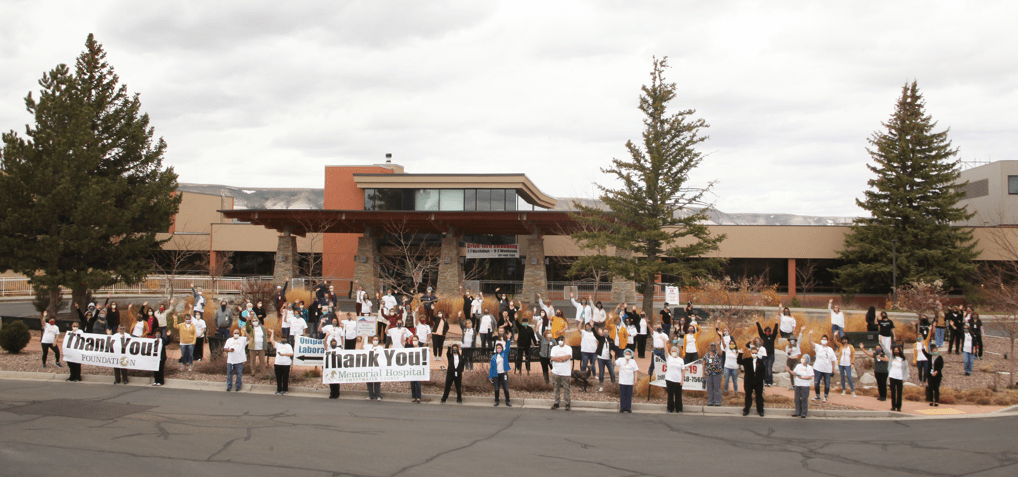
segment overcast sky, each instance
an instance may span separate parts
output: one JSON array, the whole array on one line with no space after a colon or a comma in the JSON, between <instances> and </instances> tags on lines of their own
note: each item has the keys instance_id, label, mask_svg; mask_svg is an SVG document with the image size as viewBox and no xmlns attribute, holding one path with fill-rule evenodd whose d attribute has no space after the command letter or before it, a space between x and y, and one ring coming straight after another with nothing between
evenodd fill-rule
<instances>
[{"instance_id":1,"label":"overcast sky","mask_svg":"<svg viewBox=\"0 0 1018 477\"><path fill-rule=\"evenodd\" d=\"M157 133L169 143L165 161L179 172L181 182L215 183L249 187L323 187L323 165L379 163L387 152L409 172L525 172L544 192L559 197L593 195L592 182L608 180L598 169L626 155L625 141L641 139L642 117L636 108L641 85L648 83L652 57L670 57L669 79L679 87L673 110L692 108L711 125L701 151L708 155L690 179L695 186L717 181L713 198L721 211L853 216L863 213L855 204L868 180L866 140L888 117L904 83L916 78L932 115L950 135L964 160L1012 160L1018 123L1018 50L1013 32L1016 2L902 2L504 1L329 1L325 2L205 1L144 2L130 1L53 2L0 0L0 130L22 130L31 119L22 101L44 72L61 63L73 64L89 32L95 33L128 91L138 93Z\"/></svg>"}]
</instances>

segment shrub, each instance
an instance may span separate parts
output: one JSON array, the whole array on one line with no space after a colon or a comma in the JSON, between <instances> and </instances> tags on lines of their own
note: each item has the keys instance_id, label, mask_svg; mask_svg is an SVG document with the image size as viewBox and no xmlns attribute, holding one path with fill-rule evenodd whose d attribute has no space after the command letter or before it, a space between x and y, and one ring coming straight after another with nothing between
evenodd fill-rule
<instances>
[{"instance_id":1,"label":"shrub","mask_svg":"<svg viewBox=\"0 0 1018 477\"><path fill-rule=\"evenodd\" d=\"M31 335L28 327L24 322L16 321L0 328L0 347L12 354L16 354L23 350L31 340Z\"/></svg>"},{"instance_id":2,"label":"shrub","mask_svg":"<svg viewBox=\"0 0 1018 477\"><path fill-rule=\"evenodd\" d=\"M793 297L790 306L795 308L799 308L802 307L802 303L798 297Z\"/></svg>"}]
</instances>

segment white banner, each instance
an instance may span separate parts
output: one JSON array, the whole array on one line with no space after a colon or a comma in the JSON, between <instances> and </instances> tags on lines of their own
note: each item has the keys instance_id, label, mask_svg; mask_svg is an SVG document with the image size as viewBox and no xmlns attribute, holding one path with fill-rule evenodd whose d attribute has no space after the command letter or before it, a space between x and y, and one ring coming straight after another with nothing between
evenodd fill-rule
<instances>
[{"instance_id":1,"label":"white banner","mask_svg":"<svg viewBox=\"0 0 1018 477\"><path fill-rule=\"evenodd\" d=\"M516 244L500 245L494 245L470 243L466 243L466 259L493 258L519 258L519 246Z\"/></svg>"},{"instance_id":2,"label":"white banner","mask_svg":"<svg viewBox=\"0 0 1018 477\"><path fill-rule=\"evenodd\" d=\"M62 352L65 361L88 365L135 370L152 371L159 371L160 357L163 352L161 340L154 338L139 338L128 335L120 336L102 334L68 333L64 336Z\"/></svg>"},{"instance_id":3,"label":"white banner","mask_svg":"<svg viewBox=\"0 0 1018 477\"><path fill-rule=\"evenodd\" d=\"M321 339L315 339L303 336L295 338L294 346L293 365L304 366L322 366L325 349L324 341Z\"/></svg>"},{"instance_id":4,"label":"white banner","mask_svg":"<svg viewBox=\"0 0 1018 477\"><path fill-rule=\"evenodd\" d=\"M683 366L683 391L705 391L704 371L701 359ZM666 381L665 377L667 369L667 365L666 361L657 356L654 356L655 366L655 373L654 380L649 384L661 387L666 387Z\"/></svg>"},{"instance_id":5,"label":"white banner","mask_svg":"<svg viewBox=\"0 0 1018 477\"><path fill-rule=\"evenodd\" d=\"M323 379L324 384L337 384L379 382L430 381L429 348L407 348L405 349L387 349L375 351L355 350L333 350L325 353Z\"/></svg>"},{"instance_id":6,"label":"white banner","mask_svg":"<svg viewBox=\"0 0 1018 477\"><path fill-rule=\"evenodd\" d=\"M680 298L679 287L673 286L666 286L665 289L665 301L669 304L675 305L680 303Z\"/></svg>"}]
</instances>

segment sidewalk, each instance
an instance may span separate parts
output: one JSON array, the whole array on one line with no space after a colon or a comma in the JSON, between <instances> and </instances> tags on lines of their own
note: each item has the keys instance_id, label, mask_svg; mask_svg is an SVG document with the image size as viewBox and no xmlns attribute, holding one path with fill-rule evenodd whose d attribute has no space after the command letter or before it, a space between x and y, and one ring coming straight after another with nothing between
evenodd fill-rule
<instances>
[{"instance_id":1,"label":"sidewalk","mask_svg":"<svg viewBox=\"0 0 1018 477\"><path fill-rule=\"evenodd\" d=\"M951 404L952 405L942 404L937 407L932 407L925 401L916 402L914 401L902 400L902 413L915 416L939 416L956 415L991 414L1005 409L1008 407L988 405L983 406L975 405ZM827 402L841 405L850 406L862 409L878 411L890 411L890 397L885 401L881 402L877 398L865 396L852 397L850 393L843 396L840 391L834 391L832 379L832 389ZM765 387L765 394L779 395L794 399L794 392L779 386ZM811 389L811 400L814 395ZM811 406L815 401L810 400Z\"/></svg>"}]
</instances>

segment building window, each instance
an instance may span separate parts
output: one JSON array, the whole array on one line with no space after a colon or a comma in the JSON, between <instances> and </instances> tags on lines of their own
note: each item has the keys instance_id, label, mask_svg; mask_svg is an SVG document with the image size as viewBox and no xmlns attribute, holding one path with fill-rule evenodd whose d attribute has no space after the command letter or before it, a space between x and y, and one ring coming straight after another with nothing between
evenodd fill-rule
<instances>
[{"instance_id":1,"label":"building window","mask_svg":"<svg viewBox=\"0 0 1018 477\"><path fill-rule=\"evenodd\" d=\"M481 211L488 211L492 210L491 205L491 190L487 189L479 189L476 191L477 199L477 205L476 210Z\"/></svg>"},{"instance_id":2,"label":"building window","mask_svg":"<svg viewBox=\"0 0 1018 477\"><path fill-rule=\"evenodd\" d=\"M464 191L455 189L445 189L440 191L440 210L447 211L460 211L465 210L464 205Z\"/></svg>"},{"instance_id":3,"label":"building window","mask_svg":"<svg viewBox=\"0 0 1018 477\"><path fill-rule=\"evenodd\" d=\"M464 191L464 210L470 211L477 210L476 203L476 190L472 189L468 189Z\"/></svg>"},{"instance_id":4,"label":"building window","mask_svg":"<svg viewBox=\"0 0 1018 477\"><path fill-rule=\"evenodd\" d=\"M501 189L493 189L490 191L491 197L491 211L501 211L505 210L505 191Z\"/></svg>"},{"instance_id":5,"label":"building window","mask_svg":"<svg viewBox=\"0 0 1018 477\"><path fill-rule=\"evenodd\" d=\"M415 207L411 210L424 211L439 211L439 190L435 189L423 189L421 190L416 190L416 194Z\"/></svg>"},{"instance_id":6,"label":"building window","mask_svg":"<svg viewBox=\"0 0 1018 477\"><path fill-rule=\"evenodd\" d=\"M1018 176L1011 175L1013 176L1008 176L1008 193L1011 195L1018 195Z\"/></svg>"}]
</instances>

